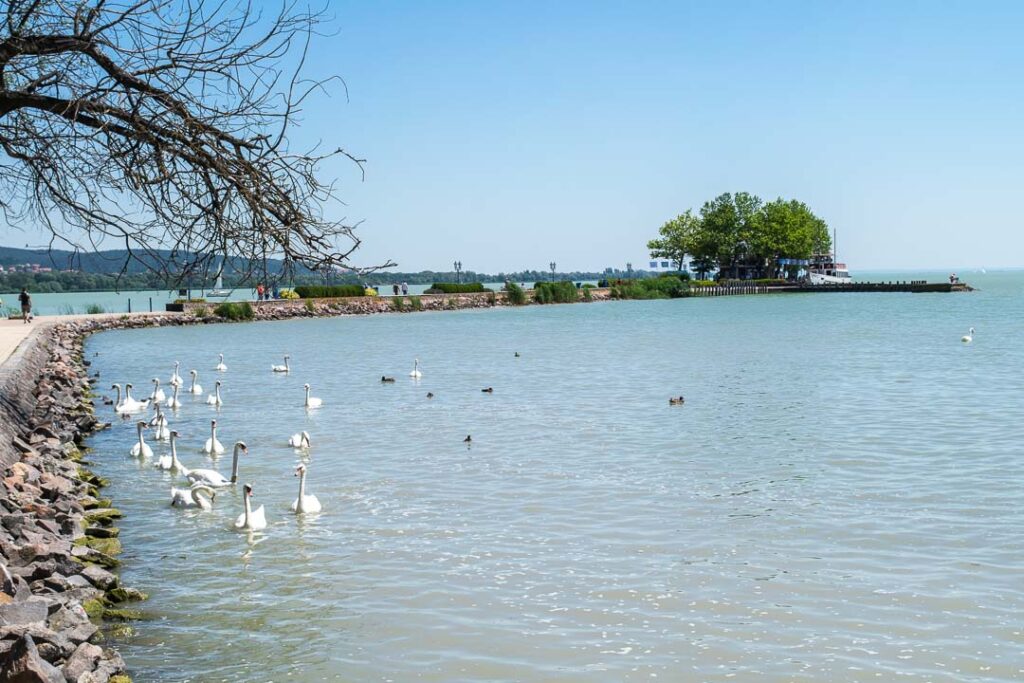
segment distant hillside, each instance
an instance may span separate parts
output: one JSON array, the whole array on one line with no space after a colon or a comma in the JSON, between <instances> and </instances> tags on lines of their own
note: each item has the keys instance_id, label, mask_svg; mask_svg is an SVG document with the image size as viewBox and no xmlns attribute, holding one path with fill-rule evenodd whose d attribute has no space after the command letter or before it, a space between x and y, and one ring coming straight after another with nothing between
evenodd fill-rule
<instances>
[{"instance_id":1,"label":"distant hillside","mask_svg":"<svg viewBox=\"0 0 1024 683\"><path fill-rule=\"evenodd\" d=\"M73 270L95 274L113 274L120 273L128 257L128 252L124 250L109 250L96 252L76 253L66 250L40 250L0 247L0 265L5 266L28 264L35 264L60 270ZM146 273L158 268L157 259L170 260L170 250L157 250L155 259L147 264L148 255L138 253L127 263L126 274ZM282 261L275 259L267 259L267 270L272 274L280 273L282 267ZM233 269L234 261L230 260L225 270L229 274ZM309 272L302 268L297 268L295 272Z\"/></svg>"}]
</instances>

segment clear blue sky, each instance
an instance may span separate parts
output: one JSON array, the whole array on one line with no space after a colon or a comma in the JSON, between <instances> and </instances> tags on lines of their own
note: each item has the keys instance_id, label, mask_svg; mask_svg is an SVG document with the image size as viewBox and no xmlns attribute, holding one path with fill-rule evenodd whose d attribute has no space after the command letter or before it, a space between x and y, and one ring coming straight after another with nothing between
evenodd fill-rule
<instances>
[{"instance_id":1,"label":"clear blue sky","mask_svg":"<svg viewBox=\"0 0 1024 683\"><path fill-rule=\"evenodd\" d=\"M449 268L456 257L468 268L489 271L543 268L554 259L561 269L597 269L647 261L645 243L665 220L724 191L747 190L769 200L778 196L803 200L838 230L839 252L852 268L1024 266L1024 231L1016 200L1024 183L1024 88L1024 3L891 2L807 3L453 2L330 3L337 34L315 45L310 74L339 73L348 84L349 101L341 90L308 106L296 140L321 140L367 159L365 182L351 166L332 162L324 171L338 177L348 219L363 221L360 264L394 258L404 270Z\"/></svg>"}]
</instances>

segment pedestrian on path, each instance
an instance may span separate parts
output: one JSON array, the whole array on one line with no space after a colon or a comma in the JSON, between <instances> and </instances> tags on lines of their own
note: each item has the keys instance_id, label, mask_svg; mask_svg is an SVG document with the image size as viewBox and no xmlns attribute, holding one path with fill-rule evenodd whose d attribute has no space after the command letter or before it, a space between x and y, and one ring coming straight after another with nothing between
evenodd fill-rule
<instances>
[{"instance_id":1,"label":"pedestrian on path","mask_svg":"<svg viewBox=\"0 0 1024 683\"><path fill-rule=\"evenodd\" d=\"M21 309L24 323L27 324L31 322L31 297L27 291L27 289L23 287L18 297L21 305Z\"/></svg>"}]
</instances>

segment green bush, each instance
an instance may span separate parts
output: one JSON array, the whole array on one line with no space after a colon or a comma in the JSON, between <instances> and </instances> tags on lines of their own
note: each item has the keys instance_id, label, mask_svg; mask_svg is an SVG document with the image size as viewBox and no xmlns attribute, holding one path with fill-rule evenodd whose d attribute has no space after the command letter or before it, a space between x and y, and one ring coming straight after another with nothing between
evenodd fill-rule
<instances>
[{"instance_id":1,"label":"green bush","mask_svg":"<svg viewBox=\"0 0 1024 683\"><path fill-rule=\"evenodd\" d=\"M203 298L194 298L190 299L184 298L177 298L172 302L176 304L193 303L205 303L207 299Z\"/></svg>"},{"instance_id":2,"label":"green bush","mask_svg":"<svg viewBox=\"0 0 1024 683\"><path fill-rule=\"evenodd\" d=\"M676 271L678 272L664 273L661 274L657 277L664 278L675 278L679 279L683 281L691 281L691 274L687 271Z\"/></svg>"},{"instance_id":3,"label":"green bush","mask_svg":"<svg viewBox=\"0 0 1024 683\"><path fill-rule=\"evenodd\" d=\"M471 293L480 293L486 291L482 283L464 283L460 284L452 283L442 283L434 282L427 293L443 293L448 294ZM436 290L438 291L432 292L429 290Z\"/></svg>"},{"instance_id":4,"label":"green bush","mask_svg":"<svg viewBox=\"0 0 1024 683\"><path fill-rule=\"evenodd\" d=\"M525 291L519 285L510 282L507 286L507 299L510 304L518 306L527 304L527 299Z\"/></svg>"},{"instance_id":5,"label":"green bush","mask_svg":"<svg viewBox=\"0 0 1024 683\"><path fill-rule=\"evenodd\" d=\"M93 303L86 306L86 313L90 315L102 314L106 312L105 308L101 305Z\"/></svg>"},{"instance_id":6,"label":"green bush","mask_svg":"<svg viewBox=\"0 0 1024 683\"><path fill-rule=\"evenodd\" d=\"M671 277L630 280L618 280L611 284L611 297L619 299L655 299L678 298L689 296L689 285L678 277Z\"/></svg>"},{"instance_id":7,"label":"green bush","mask_svg":"<svg viewBox=\"0 0 1024 683\"><path fill-rule=\"evenodd\" d=\"M315 305L312 299L308 299L304 301L304 306L307 312L311 313L315 313L316 311Z\"/></svg>"},{"instance_id":8,"label":"green bush","mask_svg":"<svg viewBox=\"0 0 1024 683\"><path fill-rule=\"evenodd\" d=\"M391 300L391 305L394 310L398 312L403 311L404 307L404 301L402 297L393 297Z\"/></svg>"},{"instance_id":9,"label":"green bush","mask_svg":"<svg viewBox=\"0 0 1024 683\"><path fill-rule=\"evenodd\" d=\"M489 306L496 306L496 294L492 291L487 292L487 299Z\"/></svg>"},{"instance_id":10,"label":"green bush","mask_svg":"<svg viewBox=\"0 0 1024 683\"><path fill-rule=\"evenodd\" d=\"M361 285L335 285L331 286L321 285L302 285L295 287L294 291L303 299L322 298L359 297L367 296L367 291Z\"/></svg>"},{"instance_id":11,"label":"green bush","mask_svg":"<svg viewBox=\"0 0 1024 683\"><path fill-rule=\"evenodd\" d=\"M561 281L559 282L542 282L536 283L534 290L534 298L537 302L542 304L559 303L570 303L578 300L579 295L574 283L570 281Z\"/></svg>"},{"instance_id":12,"label":"green bush","mask_svg":"<svg viewBox=\"0 0 1024 683\"><path fill-rule=\"evenodd\" d=\"M417 311L422 310L422 302L419 296L410 296L409 300L412 310Z\"/></svg>"},{"instance_id":13,"label":"green bush","mask_svg":"<svg viewBox=\"0 0 1024 683\"><path fill-rule=\"evenodd\" d=\"M247 302L234 303L226 302L218 305L214 308L214 313L223 318L230 320L251 320L254 316L254 312L252 306Z\"/></svg>"},{"instance_id":14,"label":"green bush","mask_svg":"<svg viewBox=\"0 0 1024 683\"><path fill-rule=\"evenodd\" d=\"M200 306L192 309L192 313L193 317L201 319L206 319L209 315L209 309L205 306Z\"/></svg>"},{"instance_id":15,"label":"green bush","mask_svg":"<svg viewBox=\"0 0 1024 683\"><path fill-rule=\"evenodd\" d=\"M60 305L58 313L60 315L74 315L75 311L73 306L65 303Z\"/></svg>"},{"instance_id":16,"label":"green bush","mask_svg":"<svg viewBox=\"0 0 1024 683\"><path fill-rule=\"evenodd\" d=\"M582 290L582 294L583 300L588 302L592 300L592 295L591 291L592 287L583 286Z\"/></svg>"}]
</instances>

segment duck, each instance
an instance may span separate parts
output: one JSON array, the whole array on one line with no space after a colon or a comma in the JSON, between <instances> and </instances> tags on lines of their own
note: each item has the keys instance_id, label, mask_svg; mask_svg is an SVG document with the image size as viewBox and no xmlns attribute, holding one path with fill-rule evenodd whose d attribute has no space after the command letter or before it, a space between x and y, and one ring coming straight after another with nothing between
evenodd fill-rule
<instances>
[{"instance_id":1,"label":"duck","mask_svg":"<svg viewBox=\"0 0 1024 683\"><path fill-rule=\"evenodd\" d=\"M290 368L289 361L290 357L289 355L285 355L283 365L272 365L272 372L281 373L290 373Z\"/></svg>"},{"instance_id":2,"label":"duck","mask_svg":"<svg viewBox=\"0 0 1024 683\"><path fill-rule=\"evenodd\" d=\"M191 384L188 393L195 395L200 395L204 392L202 386L198 384L198 370L193 369L188 372L191 376Z\"/></svg>"},{"instance_id":3,"label":"duck","mask_svg":"<svg viewBox=\"0 0 1024 683\"><path fill-rule=\"evenodd\" d=\"M251 484L245 484L243 488L243 498L244 512L235 520L235 528L239 530L249 530L253 531L265 529L267 525L265 515L265 509L263 505L253 511L251 508L251 500L253 489Z\"/></svg>"},{"instance_id":4,"label":"duck","mask_svg":"<svg viewBox=\"0 0 1024 683\"><path fill-rule=\"evenodd\" d=\"M493 387L488 387L481 390L482 393L486 393L490 394L494 392Z\"/></svg>"},{"instance_id":5,"label":"duck","mask_svg":"<svg viewBox=\"0 0 1024 683\"><path fill-rule=\"evenodd\" d=\"M221 488L229 486L237 482L238 474L239 459L241 454L248 454L248 449L244 442L239 441L234 444L231 478L227 478L215 470L211 469L195 469L190 471L186 476L192 484L200 483L215 488Z\"/></svg>"},{"instance_id":6,"label":"duck","mask_svg":"<svg viewBox=\"0 0 1024 683\"><path fill-rule=\"evenodd\" d=\"M970 327L968 334L963 336L961 339L962 342L968 344L973 342L973 336L975 332L975 328Z\"/></svg>"},{"instance_id":7,"label":"duck","mask_svg":"<svg viewBox=\"0 0 1024 683\"><path fill-rule=\"evenodd\" d=\"M684 405L685 401L684 397L681 395L677 397L669 397L669 405Z\"/></svg>"},{"instance_id":8,"label":"duck","mask_svg":"<svg viewBox=\"0 0 1024 683\"><path fill-rule=\"evenodd\" d=\"M150 402L161 402L165 400L166 396L164 392L160 387L160 381L158 378L154 378L151 380L154 385L153 391L150 397Z\"/></svg>"},{"instance_id":9,"label":"duck","mask_svg":"<svg viewBox=\"0 0 1024 683\"><path fill-rule=\"evenodd\" d=\"M427 399L431 399L434 398L434 394L432 392L428 392L426 396Z\"/></svg>"},{"instance_id":10,"label":"duck","mask_svg":"<svg viewBox=\"0 0 1024 683\"><path fill-rule=\"evenodd\" d=\"M381 382L384 383L393 383L396 381L394 377L381 376Z\"/></svg>"},{"instance_id":11,"label":"duck","mask_svg":"<svg viewBox=\"0 0 1024 683\"><path fill-rule=\"evenodd\" d=\"M173 410L177 410L181 408L181 402L178 398L179 390L179 386L175 385L172 389L172 395L167 399L166 404L167 407Z\"/></svg>"},{"instance_id":12,"label":"duck","mask_svg":"<svg viewBox=\"0 0 1024 683\"><path fill-rule=\"evenodd\" d=\"M305 393L305 398L304 407L308 409L321 407L323 403L322 398L310 397L311 386L308 383L304 385Z\"/></svg>"},{"instance_id":13,"label":"duck","mask_svg":"<svg viewBox=\"0 0 1024 683\"><path fill-rule=\"evenodd\" d=\"M204 511L212 510L212 505L216 496L216 492L213 488L201 484L197 484L187 489L171 488L171 506L187 508L196 507ZM208 498L204 498L201 494L205 494Z\"/></svg>"},{"instance_id":14,"label":"duck","mask_svg":"<svg viewBox=\"0 0 1024 683\"><path fill-rule=\"evenodd\" d=\"M520 357L520 353L517 351L515 352L514 353L514 357L518 358Z\"/></svg>"},{"instance_id":15,"label":"duck","mask_svg":"<svg viewBox=\"0 0 1024 683\"><path fill-rule=\"evenodd\" d=\"M217 422L215 419L211 421L211 436L205 442L202 451L205 453L212 455L219 455L224 453L225 449L221 442L217 439Z\"/></svg>"},{"instance_id":16,"label":"duck","mask_svg":"<svg viewBox=\"0 0 1024 683\"><path fill-rule=\"evenodd\" d=\"M463 443L467 443L467 444L472 442L472 438L471 435L468 435L463 439Z\"/></svg>"},{"instance_id":17,"label":"duck","mask_svg":"<svg viewBox=\"0 0 1024 683\"><path fill-rule=\"evenodd\" d=\"M153 456L153 452L150 446L145 443L143 434L147 424L146 422L141 420L137 422L137 437L138 441L130 448L130 455L134 457L141 457L148 458Z\"/></svg>"},{"instance_id":18,"label":"duck","mask_svg":"<svg viewBox=\"0 0 1024 683\"><path fill-rule=\"evenodd\" d=\"M306 466L301 464L295 468L295 476L299 477L299 491L297 499L291 504L291 510L297 514L310 513L317 513L322 510L322 506L317 497L311 494L307 495L305 492Z\"/></svg>"},{"instance_id":19,"label":"duck","mask_svg":"<svg viewBox=\"0 0 1024 683\"><path fill-rule=\"evenodd\" d=\"M310 448L311 442L309 432L303 431L292 435L289 439L289 446L296 448L301 448L306 449Z\"/></svg>"},{"instance_id":20,"label":"duck","mask_svg":"<svg viewBox=\"0 0 1024 683\"><path fill-rule=\"evenodd\" d=\"M227 367L224 361L224 354L218 354L219 358L219 362L217 364L214 369L219 372L227 372Z\"/></svg>"},{"instance_id":21,"label":"duck","mask_svg":"<svg viewBox=\"0 0 1024 683\"><path fill-rule=\"evenodd\" d=\"M182 476L187 477L191 470L183 466L177 458L176 441L179 436L178 431L170 430L170 453L161 456L158 460L156 467L163 470L170 471L175 471Z\"/></svg>"},{"instance_id":22,"label":"duck","mask_svg":"<svg viewBox=\"0 0 1024 683\"><path fill-rule=\"evenodd\" d=\"M422 377L422 373L419 368L419 362L418 358L414 358L414 366L413 370L408 375L413 378L417 378L417 379Z\"/></svg>"},{"instance_id":23,"label":"duck","mask_svg":"<svg viewBox=\"0 0 1024 683\"><path fill-rule=\"evenodd\" d=\"M129 383L125 383L125 397L124 402L129 412L140 412L148 408L150 402L149 399L141 401L134 399L131 394L131 389L133 388L133 384Z\"/></svg>"},{"instance_id":24,"label":"duck","mask_svg":"<svg viewBox=\"0 0 1024 683\"><path fill-rule=\"evenodd\" d=\"M206 400L206 404L217 407L221 407L223 404L222 398L220 394L220 388L222 384L220 380L215 381L215 388L214 392L208 395Z\"/></svg>"},{"instance_id":25,"label":"duck","mask_svg":"<svg viewBox=\"0 0 1024 683\"><path fill-rule=\"evenodd\" d=\"M180 366L180 362L175 360L174 365L174 369L170 378L169 383L172 386L180 386L184 383L178 371Z\"/></svg>"}]
</instances>

